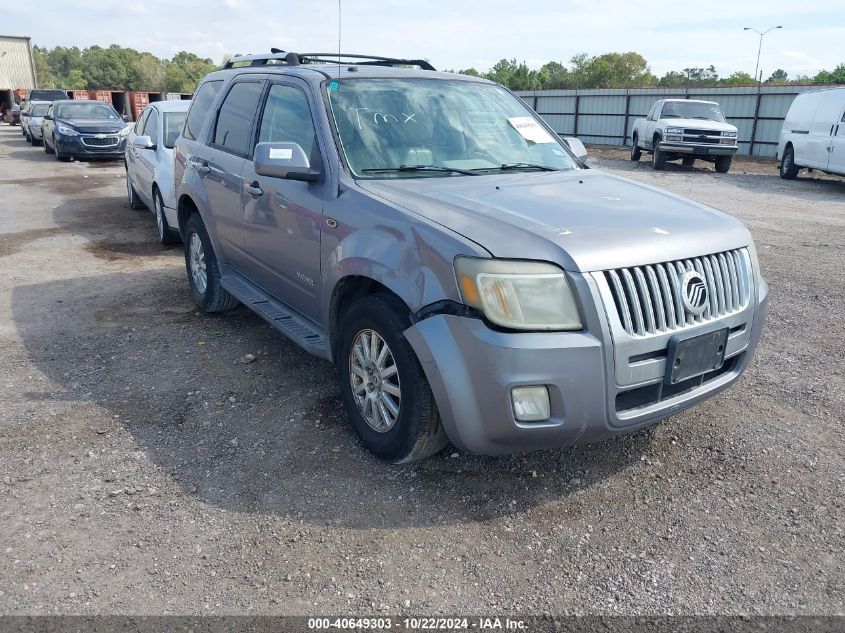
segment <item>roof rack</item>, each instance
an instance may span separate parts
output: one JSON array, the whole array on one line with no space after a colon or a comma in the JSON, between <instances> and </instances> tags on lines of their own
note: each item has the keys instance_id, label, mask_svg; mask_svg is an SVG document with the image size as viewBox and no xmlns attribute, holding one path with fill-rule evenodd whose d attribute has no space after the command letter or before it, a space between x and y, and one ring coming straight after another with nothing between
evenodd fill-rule
<instances>
[{"instance_id":1,"label":"roof rack","mask_svg":"<svg viewBox=\"0 0 845 633\"><path fill-rule=\"evenodd\" d=\"M272 47L270 54L245 55L234 57L228 60L223 64L222 68L227 69L239 66L260 66L279 63L291 66L314 64L366 65L395 67L408 66L416 66L423 70L435 71L435 69L428 61L420 59L404 59L357 54L335 53L302 53L286 52Z\"/></svg>"}]
</instances>

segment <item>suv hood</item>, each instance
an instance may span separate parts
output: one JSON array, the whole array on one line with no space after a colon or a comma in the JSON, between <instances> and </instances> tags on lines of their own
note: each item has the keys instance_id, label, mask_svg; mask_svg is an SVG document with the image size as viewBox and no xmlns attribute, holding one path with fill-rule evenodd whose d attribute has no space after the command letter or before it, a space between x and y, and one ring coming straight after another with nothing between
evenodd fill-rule
<instances>
[{"instance_id":1,"label":"suv hood","mask_svg":"<svg viewBox=\"0 0 845 633\"><path fill-rule=\"evenodd\" d=\"M736 127L730 124L712 120L681 118L666 118L660 120L668 127L680 127L694 129L721 131L737 131Z\"/></svg>"},{"instance_id":2,"label":"suv hood","mask_svg":"<svg viewBox=\"0 0 845 633\"><path fill-rule=\"evenodd\" d=\"M110 134L117 134L125 127L126 123L116 121L112 119L106 119L100 120L92 119L78 120L61 118L56 121L74 128L79 132L85 134L103 133Z\"/></svg>"},{"instance_id":3,"label":"suv hood","mask_svg":"<svg viewBox=\"0 0 845 633\"><path fill-rule=\"evenodd\" d=\"M469 177L426 177L390 180L358 180L356 184L370 193L440 224L477 243L495 257L552 261L568 269L582 272L647 264L703 255L749 245L752 239L743 224L728 214L658 189L595 170L564 171Z\"/></svg>"}]
</instances>

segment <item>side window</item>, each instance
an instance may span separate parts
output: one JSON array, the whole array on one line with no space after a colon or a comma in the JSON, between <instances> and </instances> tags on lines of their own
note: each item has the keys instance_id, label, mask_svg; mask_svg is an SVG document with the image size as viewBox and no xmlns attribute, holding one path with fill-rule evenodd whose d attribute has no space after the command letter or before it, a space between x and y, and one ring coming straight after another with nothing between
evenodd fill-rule
<instances>
[{"instance_id":1,"label":"side window","mask_svg":"<svg viewBox=\"0 0 845 633\"><path fill-rule=\"evenodd\" d=\"M150 109L148 106L143 112L141 116L136 123L134 129L134 133L137 135L143 135L144 125L147 118L149 115Z\"/></svg>"},{"instance_id":2,"label":"side window","mask_svg":"<svg viewBox=\"0 0 845 633\"><path fill-rule=\"evenodd\" d=\"M251 147L253 123L263 88L262 82L238 82L232 86L221 105L215 126L213 142L218 147L246 157Z\"/></svg>"},{"instance_id":3,"label":"side window","mask_svg":"<svg viewBox=\"0 0 845 633\"><path fill-rule=\"evenodd\" d=\"M182 134L187 138L195 140L199 134L210 109L223 84L222 80L206 82L202 84L194 97L190 110L188 114Z\"/></svg>"},{"instance_id":4,"label":"side window","mask_svg":"<svg viewBox=\"0 0 845 633\"><path fill-rule=\"evenodd\" d=\"M314 160L312 154L316 145L315 140L316 134L308 101L304 92L296 87L287 85L275 84L270 88L262 115L258 142L291 142L298 143L313 164Z\"/></svg>"},{"instance_id":5,"label":"side window","mask_svg":"<svg viewBox=\"0 0 845 633\"><path fill-rule=\"evenodd\" d=\"M652 121L656 121L658 117L658 113L660 109L660 102L657 102L652 108L652 110L648 118Z\"/></svg>"},{"instance_id":6,"label":"side window","mask_svg":"<svg viewBox=\"0 0 845 633\"><path fill-rule=\"evenodd\" d=\"M159 139L158 120L159 116L157 110L151 108L149 115L144 124L144 134L149 136L154 146L158 146Z\"/></svg>"}]
</instances>

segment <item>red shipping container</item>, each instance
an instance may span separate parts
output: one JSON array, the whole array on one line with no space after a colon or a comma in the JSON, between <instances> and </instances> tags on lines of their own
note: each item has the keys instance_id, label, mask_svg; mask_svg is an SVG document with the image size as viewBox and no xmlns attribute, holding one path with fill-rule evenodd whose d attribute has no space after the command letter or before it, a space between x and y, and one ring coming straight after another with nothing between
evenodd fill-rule
<instances>
[{"instance_id":1,"label":"red shipping container","mask_svg":"<svg viewBox=\"0 0 845 633\"><path fill-rule=\"evenodd\" d=\"M88 91L84 90L74 90L72 94L73 94L72 98L76 100L88 100Z\"/></svg>"},{"instance_id":2,"label":"red shipping container","mask_svg":"<svg viewBox=\"0 0 845 633\"><path fill-rule=\"evenodd\" d=\"M137 121L143 111L149 104L149 94L145 92L127 92L132 119L133 120Z\"/></svg>"},{"instance_id":3,"label":"red shipping container","mask_svg":"<svg viewBox=\"0 0 845 633\"><path fill-rule=\"evenodd\" d=\"M20 88L13 91L13 97L16 102L20 103L25 100L30 89Z\"/></svg>"},{"instance_id":4,"label":"red shipping container","mask_svg":"<svg viewBox=\"0 0 845 633\"><path fill-rule=\"evenodd\" d=\"M111 92L103 90L88 90L88 98L91 99L105 102L110 104L112 103L111 96Z\"/></svg>"}]
</instances>

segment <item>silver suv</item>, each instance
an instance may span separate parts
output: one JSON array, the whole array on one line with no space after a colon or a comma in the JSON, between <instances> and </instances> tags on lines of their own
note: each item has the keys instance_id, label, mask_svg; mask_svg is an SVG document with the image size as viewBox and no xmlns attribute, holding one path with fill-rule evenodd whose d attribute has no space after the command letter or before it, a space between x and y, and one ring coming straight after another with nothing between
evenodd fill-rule
<instances>
[{"instance_id":1,"label":"silver suv","mask_svg":"<svg viewBox=\"0 0 845 633\"><path fill-rule=\"evenodd\" d=\"M345 408L365 447L393 463L420 459L441 450L449 440L464 451L501 454L587 442L648 425L712 396L733 383L748 365L763 327L768 286L761 278L751 235L739 221L715 209L587 167L532 110L504 87L478 78L437 72L424 61L277 53L233 59L201 82L175 148L179 229L184 237L188 278L195 301L204 312L226 311L241 302L309 352L336 364Z\"/></svg>"}]
</instances>

